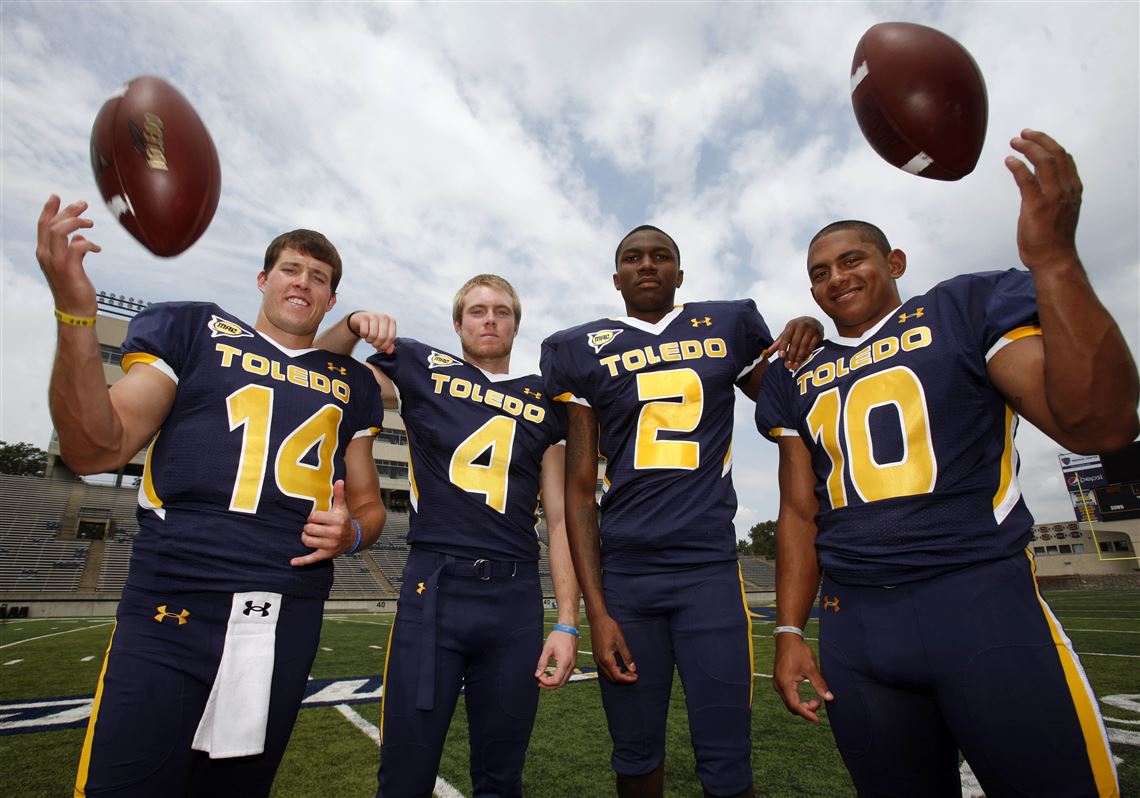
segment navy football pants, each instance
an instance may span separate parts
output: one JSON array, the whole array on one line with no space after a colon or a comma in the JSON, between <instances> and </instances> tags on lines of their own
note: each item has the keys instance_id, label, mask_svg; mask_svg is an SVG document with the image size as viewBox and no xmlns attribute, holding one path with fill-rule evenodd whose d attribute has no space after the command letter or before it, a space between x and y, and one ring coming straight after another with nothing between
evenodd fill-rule
<instances>
[{"instance_id":1,"label":"navy football pants","mask_svg":"<svg viewBox=\"0 0 1140 798\"><path fill-rule=\"evenodd\" d=\"M437 574L434 626L434 664L427 663L423 643L426 628L424 612L432 587L431 575L439 568L444 556L414 548L405 568L399 603L388 646L381 710L381 758L378 795L384 798L431 798L444 743L461 687L465 697L471 753L470 769L475 798L507 798L522 795L522 769L537 709L539 689L534 673L543 644L543 605L536 563L522 563L486 580L475 575ZM422 709L426 687L432 708ZM422 679L434 679L434 685L421 684Z\"/></svg>"},{"instance_id":2,"label":"navy football pants","mask_svg":"<svg viewBox=\"0 0 1140 798\"><path fill-rule=\"evenodd\" d=\"M683 684L698 778L706 791L713 795L736 795L751 786L751 707L753 671L750 616L747 611L738 562L729 561L653 574L604 573L604 592L609 613L620 625L637 667L637 682L619 686L600 679L602 699L613 744L612 767L621 776L640 776L655 770L664 760L667 715L675 665Z\"/></svg>"},{"instance_id":3,"label":"navy football pants","mask_svg":"<svg viewBox=\"0 0 1140 798\"><path fill-rule=\"evenodd\" d=\"M838 747L861 796L960 796L958 753L960 748L988 798L1008 796L1084 798L1119 794L1111 755L1095 697L1067 636L1038 592L1029 554L1023 553L1007 559L975 565L932 578L890 588L842 585L825 576L822 586L820 648L822 672L836 698L825 707Z\"/></svg>"},{"instance_id":4,"label":"navy football pants","mask_svg":"<svg viewBox=\"0 0 1140 798\"><path fill-rule=\"evenodd\" d=\"M232 593L185 593L153 594L126 587L118 608L115 628L101 675L80 763L75 793L93 798L174 798L178 796L231 797L267 796L293 727L319 639L324 601L284 596L276 629L274 670L264 678L273 680L264 754L212 761L207 754L190 748L220 661L231 609Z\"/></svg>"}]
</instances>

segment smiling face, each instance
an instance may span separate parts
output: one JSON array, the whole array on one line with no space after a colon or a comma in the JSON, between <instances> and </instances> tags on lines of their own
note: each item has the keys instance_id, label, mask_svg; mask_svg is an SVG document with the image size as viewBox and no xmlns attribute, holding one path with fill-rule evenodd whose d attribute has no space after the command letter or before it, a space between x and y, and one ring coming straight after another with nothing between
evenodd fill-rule
<instances>
[{"instance_id":1,"label":"smiling face","mask_svg":"<svg viewBox=\"0 0 1140 798\"><path fill-rule=\"evenodd\" d=\"M676 290L683 283L683 272L679 266L679 255L671 239L661 231L654 229L641 229L630 234L622 241L617 254L617 268L613 278L615 288L621 292L629 316L653 323L657 322L673 308Z\"/></svg>"},{"instance_id":2,"label":"smiling face","mask_svg":"<svg viewBox=\"0 0 1140 798\"><path fill-rule=\"evenodd\" d=\"M515 314L513 300L504 290L483 284L476 284L465 293L459 319L454 322L455 330L460 336L464 359L493 373L507 373L514 340L518 332L518 320Z\"/></svg>"},{"instance_id":3,"label":"smiling face","mask_svg":"<svg viewBox=\"0 0 1140 798\"><path fill-rule=\"evenodd\" d=\"M263 295L256 328L285 347L294 349L309 348L324 316L335 304L336 297L332 290L333 266L289 247L282 251L269 269L258 274L258 286Z\"/></svg>"},{"instance_id":4,"label":"smiling face","mask_svg":"<svg viewBox=\"0 0 1140 798\"><path fill-rule=\"evenodd\" d=\"M891 250L886 254L874 243L862 240L857 230L843 229L821 236L809 248L807 264L812 296L821 309L834 321L841 337L858 338L901 303L896 281L906 270L906 258L902 250Z\"/></svg>"}]
</instances>

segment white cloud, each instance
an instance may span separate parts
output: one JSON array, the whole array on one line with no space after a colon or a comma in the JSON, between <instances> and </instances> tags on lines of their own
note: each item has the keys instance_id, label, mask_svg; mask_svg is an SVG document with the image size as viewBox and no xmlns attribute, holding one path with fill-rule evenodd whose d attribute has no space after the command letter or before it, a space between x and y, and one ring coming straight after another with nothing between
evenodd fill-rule
<instances>
[{"instance_id":1,"label":"white cloud","mask_svg":"<svg viewBox=\"0 0 1140 798\"><path fill-rule=\"evenodd\" d=\"M58 25L58 5L5 3L0 108L4 329L39 329L51 341L51 325L34 321L46 296L34 265L34 219L49 192L90 199L102 254L87 259L97 287L149 299L218 299L247 320L256 313L258 295L251 285L265 245L277 232L299 226L321 229L341 248L346 270L337 313L372 306L397 315L404 333L450 347L450 299L459 282L477 271L501 272L519 288L526 309L514 364L534 367L541 339L552 330L621 311L610 281L613 248L623 231L646 220L665 226L680 243L686 275L680 299L753 296L776 333L791 315L813 312L802 265L806 241L823 223L848 216L876 220L911 258L902 289L908 296L958 272L1015 266L1016 189L1003 164L1008 139L1025 124L1054 132L1077 156L1086 188L1079 243L1094 285L1135 347L1140 341L1140 290L1137 5L1080 3L1018 4L514 4L102 4L68 6L68 25ZM96 111L110 90L137 74L161 74L181 89L208 124L224 167L222 200L210 230L187 254L168 261L147 255L97 202L88 166L87 137ZM940 27L967 44L986 76L990 102L989 136L976 173L957 184L920 180L885 165L864 142L851 114L848 76L855 43L869 24L903 18ZM743 525L775 517L774 452L739 408L735 467ZM1031 508L1048 517L1065 514L1052 443L1031 437L1022 431L1023 477ZM47 374L47 355L12 348L5 334L4 386ZM5 428L46 429L44 404L17 401L5 386Z\"/></svg>"}]
</instances>

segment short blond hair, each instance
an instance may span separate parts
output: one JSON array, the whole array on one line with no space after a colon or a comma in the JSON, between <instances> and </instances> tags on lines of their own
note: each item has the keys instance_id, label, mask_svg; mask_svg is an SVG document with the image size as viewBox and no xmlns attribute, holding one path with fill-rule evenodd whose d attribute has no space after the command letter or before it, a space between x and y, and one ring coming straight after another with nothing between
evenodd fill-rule
<instances>
[{"instance_id":1,"label":"short blond hair","mask_svg":"<svg viewBox=\"0 0 1140 798\"><path fill-rule=\"evenodd\" d=\"M466 281L456 294L453 301L453 321L458 324L461 320L465 306L466 295L474 288L481 285L502 291L510 297L516 326L521 322L521 303L515 290L507 280L497 275L491 274L479 274Z\"/></svg>"}]
</instances>

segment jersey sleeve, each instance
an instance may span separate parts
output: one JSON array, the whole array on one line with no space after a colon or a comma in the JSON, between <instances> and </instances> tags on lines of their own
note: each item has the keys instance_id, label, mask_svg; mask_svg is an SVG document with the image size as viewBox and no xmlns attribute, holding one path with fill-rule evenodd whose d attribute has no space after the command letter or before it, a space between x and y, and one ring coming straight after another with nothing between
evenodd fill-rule
<instances>
[{"instance_id":1,"label":"jersey sleeve","mask_svg":"<svg viewBox=\"0 0 1140 798\"><path fill-rule=\"evenodd\" d=\"M187 306L179 303L159 303L149 306L133 318L129 324L126 337L121 347L123 356L121 366L124 372L141 363L155 367L177 383L186 361L194 335L193 327L196 316Z\"/></svg>"},{"instance_id":2,"label":"jersey sleeve","mask_svg":"<svg viewBox=\"0 0 1140 798\"><path fill-rule=\"evenodd\" d=\"M737 349L742 355L737 375L737 384L743 386L752 371L760 362L773 339L768 327L752 299L740 300L741 310L739 317L739 325L740 345Z\"/></svg>"},{"instance_id":3,"label":"jersey sleeve","mask_svg":"<svg viewBox=\"0 0 1140 798\"><path fill-rule=\"evenodd\" d=\"M578 382L570 355L569 341L564 333L558 333L547 338L542 344L540 358L540 369L545 389L554 400L561 403L574 402L589 406L589 402L581 395L582 390Z\"/></svg>"},{"instance_id":4,"label":"jersey sleeve","mask_svg":"<svg viewBox=\"0 0 1140 798\"><path fill-rule=\"evenodd\" d=\"M979 345L987 361L1008 344L1025 337L1042 334L1037 312L1035 287L1031 274L1022 270L1011 269L1003 272L993 272L976 275L986 288L975 310L974 328L979 332Z\"/></svg>"},{"instance_id":5,"label":"jersey sleeve","mask_svg":"<svg viewBox=\"0 0 1140 798\"><path fill-rule=\"evenodd\" d=\"M761 435L775 443L779 437L799 435L791 399L791 392L795 386L793 374L780 364L773 364L764 372L756 401L754 416L757 428Z\"/></svg>"}]
</instances>

